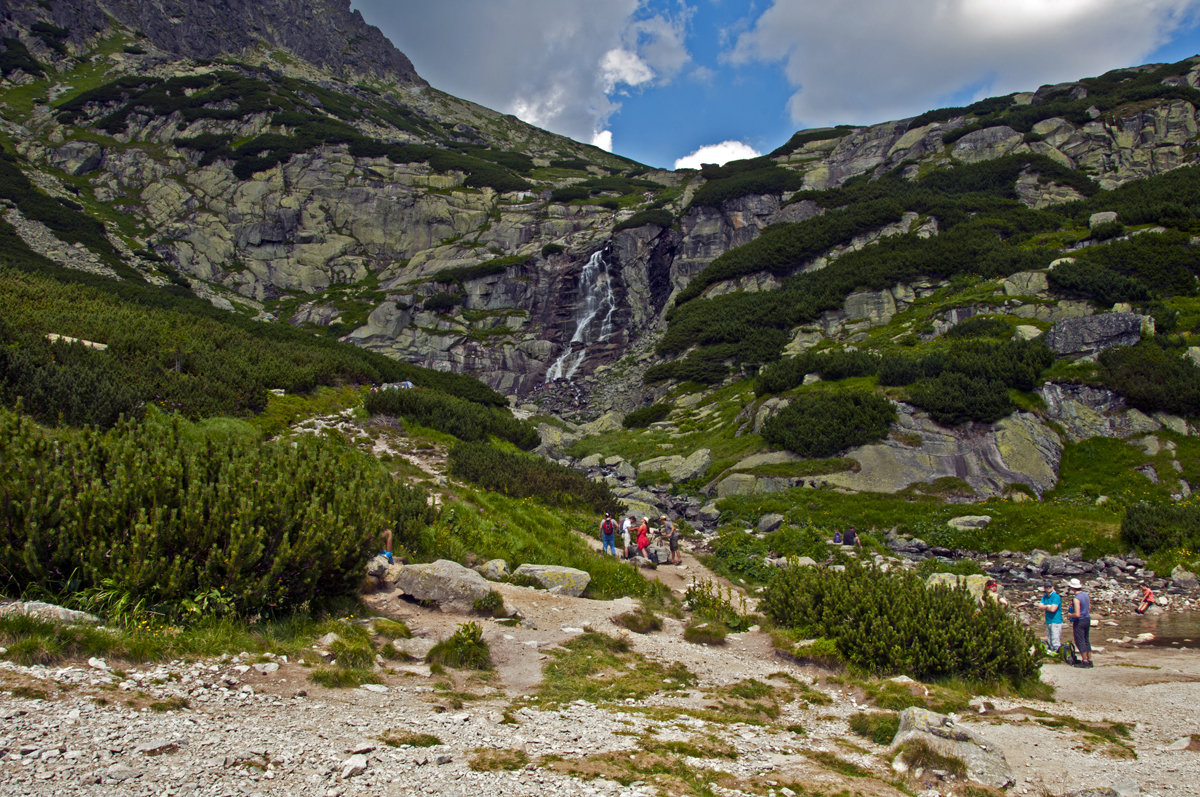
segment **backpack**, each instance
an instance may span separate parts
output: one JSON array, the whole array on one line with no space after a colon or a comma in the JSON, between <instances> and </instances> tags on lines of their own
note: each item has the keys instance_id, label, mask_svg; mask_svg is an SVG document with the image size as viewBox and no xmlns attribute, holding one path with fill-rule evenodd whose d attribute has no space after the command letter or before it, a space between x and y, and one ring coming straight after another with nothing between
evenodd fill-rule
<instances>
[{"instance_id":1,"label":"backpack","mask_svg":"<svg viewBox=\"0 0 1200 797\"><path fill-rule=\"evenodd\" d=\"M607 534L614 534L616 526L614 521L610 518L607 518L602 522L601 527L602 533Z\"/></svg>"},{"instance_id":2,"label":"backpack","mask_svg":"<svg viewBox=\"0 0 1200 797\"><path fill-rule=\"evenodd\" d=\"M1079 662L1075 649L1072 643L1066 642L1059 647L1059 654L1065 663L1073 665Z\"/></svg>"}]
</instances>

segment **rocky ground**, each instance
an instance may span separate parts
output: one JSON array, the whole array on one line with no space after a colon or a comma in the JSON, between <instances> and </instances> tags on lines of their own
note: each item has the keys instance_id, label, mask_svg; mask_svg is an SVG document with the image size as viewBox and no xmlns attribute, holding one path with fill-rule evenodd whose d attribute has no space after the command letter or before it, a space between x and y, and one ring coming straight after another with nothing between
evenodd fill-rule
<instances>
[{"instance_id":1,"label":"rocky ground","mask_svg":"<svg viewBox=\"0 0 1200 797\"><path fill-rule=\"evenodd\" d=\"M392 664L379 685L327 690L307 678L320 651L302 661L244 655L211 660L133 666L97 660L47 668L0 663L0 750L4 772L0 794L278 794L617 795L686 793L685 778L664 762L681 762L716 794L901 794L898 784L923 795L962 793L962 785L940 780L936 770L899 781L889 751L847 731L847 718L867 706L864 692L853 682L778 658L762 631L734 634L722 648L684 642L681 621L669 617L660 632L634 635L612 621L635 605L633 600L597 601L498 583L507 607L519 610L527 622L515 628L482 619L496 668L491 675L435 674L425 663ZM1047 664L1042 677L1057 689L1055 702L978 698L961 720L1005 754L1012 771L1014 794L1059 795L1091 787L1115 787L1121 795L1195 794L1200 778L1200 729L1193 709L1200 704L1200 651L1109 644L1102 630L1093 636L1102 650L1092 671ZM539 710L537 690L547 661L587 628L627 639L637 660L686 666L698 679L688 690L609 706L577 700L551 710ZM380 613L404 620L425 643L448 636L466 617L422 607L385 592L367 598ZM734 685L751 677L771 686L781 712L774 718L734 718L715 709L734 700ZM703 568L689 556L682 568L664 567L652 573L680 592ZM1130 737L1105 740L1087 730L1107 722L1126 723ZM437 737L431 747L386 744L417 733ZM487 764L488 754L512 763Z\"/></svg>"}]
</instances>

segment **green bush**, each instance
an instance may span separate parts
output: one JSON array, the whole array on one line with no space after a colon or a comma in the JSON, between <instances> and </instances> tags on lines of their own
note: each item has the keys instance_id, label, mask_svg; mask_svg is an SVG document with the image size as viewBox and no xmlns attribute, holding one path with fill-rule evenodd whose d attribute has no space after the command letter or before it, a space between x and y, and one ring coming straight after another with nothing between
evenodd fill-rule
<instances>
[{"instance_id":1,"label":"green bush","mask_svg":"<svg viewBox=\"0 0 1200 797\"><path fill-rule=\"evenodd\" d=\"M807 352L766 365L759 371L755 384L756 394L761 395L783 392L801 385L806 375L815 372L825 381L835 381L851 377L876 375L882 358L878 355L861 351L840 349L835 351Z\"/></svg>"},{"instance_id":2,"label":"green bush","mask_svg":"<svg viewBox=\"0 0 1200 797\"><path fill-rule=\"evenodd\" d=\"M16 36L0 39L5 51L0 52L0 77L7 77L14 71L21 70L33 77L38 77L44 74L44 69L33 57L24 44Z\"/></svg>"},{"instance_id":3,"label":"green bush","mask_svg":"<svg viewBox=\"0 0 1200 797\"><path fill-rule=\"evenodd\" d=\"M849 727L851 731L858 735L868 739L878 745L885 746L889 745L899 729L899 716L892 712L857 712L849 717Z\"/></svg>"},{"instance_id":4,"label":"green bush","mask_svg":"<svg viewBox=\"0 0 1200 797\"><path fill-rule=\"evenodd\" d=\"M496 258L474 265L445 268L438 271L430 278L434 282L455 282L460 283L504 273L510 268L523 266L532 259L532 255L513 255Z\"/></svg>"},{"instance_id":5,"label":"green bush","mask_svg":"<svg viewBox=\"0 0 1200 797\"><path fill-rule=\"evenodd\" d=\"M434 294L428 297L422 304L422 309L426 311L438 313L445 313L451 311L461 303L463 299L463 294L452 294L443 291Z\"/></svg>"},{"instance_id":6,"label":"green bush","mask_svg":"<svg viewBox=\"0 0 1200 797\"><path fill-rule=\"evenodd\" d=\"M620 505L608 486L604 483L592 481L580 472L536 456L504 451L485 442L464 442L455 443L449 452L447 463L450 474L455 477L514 498L535 498L551 506L589 510L597 513L609 511L616 513L620 510Z\"/></svg>"},{"instance_id":7,"label":"green bush","mask_svg":"<svg viewBox=\"0 0 1200 797\"><path fill-rule=\"evenodd\" d=\"M1092 300L1102 306L1110 306L1117 302L1145 302L1150 294L1144 285L1100 264L1084 261L1061 263L1048 273L1048 281L1051 288L1061 295Z\"/></svg>"},{"instance_id":8,"label":"green bush","mask_svg":"<svg viewBox=\"0 0 1200 797\"><path fill-rule=\"evenodd\" d=\"M942 373L935 377L918 381L909 387L907 394L909 402L925 410L935 422L947 426L954 426L971 421L990 422L998 420L1011 413L1014 408L1010 400L1007 385L999 380L950 371Z\"/></svg>"},{"instance_id":9,"label":"green bush","mask_svg":"<svg viewBox=\"0 0 1200 797\"><path fill-rule=\"evenodd\" d=\"M231 609L246 616L289 610L310 601L356 594L365 562L375 550L380 529L394 528L396 550L403 550L434 517L423 492L398 482L372 457L331 439L313 437L266 443L252 437L208 436L201 427L153 411L143 423L122 422L109 432L68 430L49 433L15 412L0 409L0 526L9 531L0 556L5 591L18 592L30 588L69 594L96 589L182 614L184 604L216 591Z\"/></svg>"},{"instance_id":10,"label":"green bush","mask_svg":"<svg viewBox=\"0 0 1200 797\"><path fill-rule=\"evenodd\" d=\"M887 399L875 393L857 392L814 392L799 396L763 424L762 437L773 446L790 450L804 457L821 458L833 456L849 448L884 438L896 416L895 408Z\"/></svg>"},{"instance_id":11,"label":"green bush","mask_svg":"<svg viewBox=\"0 0 1200 797\"><path fill-rule=\"evenodd\" d=\"M484 616L500 618L507 617L507 611L503 602L502 596L495 590L491 590L485 596L475 599L472 605L473 611Z\"/></svg>"},{"instance_id":12,"label":"green bush","mask_svg":"<svg viewBox=\"0 0 1200 797\"><path fill-rule=\"evenodd\" d=\"M669 211L662 209L648 209L636 213L629 218L615 225L613 229L614 233L624 230L637 228L650 225L666 228L670 227L674 222L674 217Z\"/></svg>"},{"instance_id":13,"label":"green bush","mask_svg":"<svg viewBox=\"0 0 1200 797\"><path fill-rule=\"evenodd\" d=\"M704 621L688 624L684 630L683 637L686 641L696 644L712 645L713 646L726 644L728 634L730 629L724 624L718 621Z\"/></svg>"},{"instance_id":14,"label":"green bush","mask_svg":"<svg viewBox=\"0 0 1200 797\"><path fill-rule=\"evenodd\" d=\"M662 629L663 625L662 620L653 612L643 607L639 607L638 609L621 614L613 618L614 623L636 633L645 634Z\"/></svg>"},{"instance_id":15,"label":"green bush","mask_svg":"<svg viewBox=\"0 0 1200 797\"><path fill-rule=\"evenodd\" d=\"M1121 523L1120 537L1123 543L1147 555L1163 549L1178 548L1200 551L1200 507L1188 504L1169 505L1135 504L1128 507Z\"/></svg>"},{"instance_id":16,"label":"green bush","mask_svg":"<svg viewBox=\"0 0 1200 797\"><path fill-rule=\"evenodd\" d=\"M564 253L567 248L563 245L555 243L546 243L541 250L541 255L543 258L547 258L551 256Z\"/></svg>"},{"instance_id":17,"label":"green bush","mask_svg":"<svg viewBox=\"0 0 1200 797\"><path fill-rule=\"evenodd\" d=\"M791 568L783 571L770 582L759 608L774 622L808 636L824 636L834 641L841 656L853 668L883 675L905 674L925 680L956 677L983 682L1009 681L1015 684L1037 677L1037 659L1029 652L1034 648L1032 632L1020 625L1000 605L986 600L981 604L964 589L927 588L917 575L905 572L885 572L850 561L842 572L813 568Z\"/></svg>"},{"instance_id":18,"label":"green bush","mask_svg":"<svg viewBox=\"0 0 1200 797\"><path fill-rule=\"evenodd\" d=\"M1117 221L1111 221L1098 224L1090 229L1090 238L1097 241L1104 241L1119 237L1125 233L1124 225Z\"/></svg>"},{"instance_id":19,"label":"green bush","mask_svg":"<svg viewBox=\"0 0 1200 797\"><path fill-rule=\"evenodd\" d=\"M1114 347L1101 352L1098 358L1102 383L1123 395L1133 407L1148 413L1164 411L1189 417L1200 415L1200 369L1180 351L1166 348L1163 342L1156 338L1142 341L1133 346Z\"/></svg>"},{"instance_id":20,"label":"green bush","mask_svg":"<svg viewBox=\"0 0 1200 797\"><path fill-rule=\"evenodd\" d=\"M665 419L671 411L671 405L663 403L655 403L635 410L629 413L622 419L623 428L646 428L651 424Z\"/></svg>"},{"instance_id":21,"label":"green bush","mask_svg":"<svg viewBox=\"0 0 1200 797\"><path fill-rule=\"evenodd\" d=\"M485 406L436 391L417 388L406 390L381 390L370 394L365 401L365 408L370 414L403 417L415 423L447 433L466 441L479 441L493 435L527 450L537 445L539 440L536 430L530 423L516 419L507 409Z\"/></svg>"},{"instance_id":22,"label":"green bush","mask_svg":"<svg viewBox=\"0 0 1200 797\"><path fill-rule=\"evenodd\" d=\"M947 330L944 336L948 339L987 338L1007 338L1013 335L1013 324L1009 319L980 316L974 316L959 323Z\"/></svg>"},{"instance_id":23,"label":"green bush","mask_svg":"<svg viewBox=\"0 0 1200 797\"><path fill-rule=\"evenodd\" d=\"M482 629L476 622L469 622L459 626L453 635L437 643L426 656L426 661L432 664L439 664L457 669L490 670L492 666L489 646L482 636Z\"/></svg>"}]
</instances>

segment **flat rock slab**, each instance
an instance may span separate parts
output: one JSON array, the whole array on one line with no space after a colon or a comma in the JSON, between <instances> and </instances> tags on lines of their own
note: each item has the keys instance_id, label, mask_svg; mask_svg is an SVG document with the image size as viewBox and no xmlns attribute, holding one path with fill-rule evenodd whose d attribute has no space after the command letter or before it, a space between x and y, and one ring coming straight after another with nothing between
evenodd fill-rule
<instances>
[{"instance_id":1,"label":"flat rock slab","mask_svg":"<svg viewBox=\"0 0 1200 797\"><path fill-rule=\"evenodd\" d=\"M590 574L584 571L568 567L548 565L522 564L514 571L514 576L526 576L535 580L546 589L561 588L560 593L575 597L579 597L590 583Z\"/></svg>"},{"instance_id":2,"label":"flat rock slab","mask_svg":"<svg viewBox=\"0 0 1200 797\"><path fill-rule=\"evenodd\" d=\"M968 778L984 785L998 789L1004 789L1015 783L1015 778L1002 752L976 732L954 722L950 717L920 708L912 707L901 711L899 729L892 743L892 748L897 749L909 741L921 741L940 754L957 758L964 762Z\"/></svg>"}]
</instances>

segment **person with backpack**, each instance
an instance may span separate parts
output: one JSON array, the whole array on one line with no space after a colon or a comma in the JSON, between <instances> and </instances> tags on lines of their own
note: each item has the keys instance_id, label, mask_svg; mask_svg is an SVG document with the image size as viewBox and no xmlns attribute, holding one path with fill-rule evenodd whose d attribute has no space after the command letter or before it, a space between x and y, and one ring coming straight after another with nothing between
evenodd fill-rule
<instances>
[{"instance_id":1,"label":"person with backpack","mask_svg":"<svg viewBox=\"0 0 1200 797\"><path fill-rule=\"evenodd\" d=\"M1069 587L1076 591L1072 601L1068 617L1072 620L1074 646L1081 660L1076 666L1087 668L1093 667L1090 640L1090 598L1078 578L1072 578L1069 582Z\"/></svg>"},{"instance_id":2,"label":"person with backpack","mask_svg":"<svg viewBox=\"0 0 1200 797\"><path fill-rule=\"evenodd\" d=\"M615 545L615 537L617 526L611 512L606 512L605 517L600 524L600 530L602 542L602 551L606 554L610 552L614 557L617 555Z\"/></svg>"}]
</instances>

